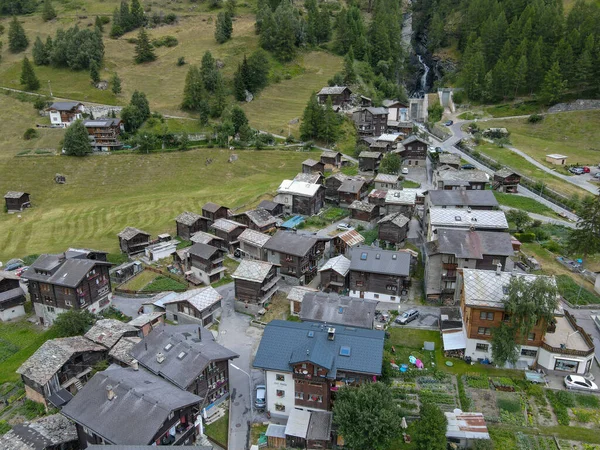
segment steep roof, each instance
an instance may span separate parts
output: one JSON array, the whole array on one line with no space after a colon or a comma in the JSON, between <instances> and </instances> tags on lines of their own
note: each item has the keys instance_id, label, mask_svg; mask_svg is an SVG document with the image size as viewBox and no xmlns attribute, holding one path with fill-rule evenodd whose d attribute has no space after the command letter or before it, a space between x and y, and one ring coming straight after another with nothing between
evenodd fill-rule
<instances>
[{"instance_id":1,"label":"steep roof","mask_svg":"<svg viewBox=\"0 0 600 450\"><path fill-rule=\"evenodd\" d=\"M318 293L307 293L303 298L300 314L300 319L304 321L313 321L345 326L371 329L373 325L373 321L375 317L375 312L378 302L373 300L353 298L332 293L316 292Z\"/></svg>"},{"instance_id":2,"label":"steep roof","mask_svg":"<svg viewBox=\"0 0 600 450\"><path fill-rule=\"evenodd\" d=\"M447 209L439 207L433 207L429 209L430 215L430 222L432 226L439 227L455 227L468 228L472 226L476 228L485 228L508 229L508 224L504 212L499 210L473 210L469 211L465 209Z\"/></svg>"},{"instance_id":3,"label":"steep roof","mask_svg":"<svg viewBox=\"0 0 600 450\"><path fill-rule=\"evenodd\" d=\"M353 230L348 230L341 233L335 237L340 239L347 245L351 247L361 244L366 240L357 230L351 229Z\"/></svg>"},{"instance_id":4,"label":"steep roof","mask_svg":"<svg viewBox=\"0 0 600 450\"><path fill-rule=\"evenodd\" d=\"M347 89L350 90L347 86L327 86L329 87L324 87L316 94L319 95L338 95L342 93Z\"/></svg>"},{"instance_id":5,"label":"steep roof","mask_svg":"<svg viewBox=\"0 0 600 450\"><path fill-rule=\"evenodd\" d=\"M138 229L134 227L127 227L117 235L121 238L127 240L128 240L134 237L138 234L143 234L149 236L150 236L150 234L144 231Z\"/></svg>"},{"instance_id":6,"label":"steep roof","mask_svg":"<svg viewBox=\"0 0 600 450\"><path fill-rule=\"evenodd\" d=\"M383 355L384 331L379 331L340 326L335 328L335 335L333 340L328 340L328 327L320 323L300 322L302 323L278 320L274 320L266 325L254 362L253 367L269 370L292 371L294 364L308 361L328 370L327 378L335 379L338 371L345 371L375 375L380 375ZM343 347L347 355L339 355Z\"/></svg>"},{"instance_id":7,"label":"steep roof","mask_svg":"<svg viewBox=\"0 0 600 450\"><path fill-rule=\"evenodd\" d=\"M400 213L393 213L383 217L383 218L378 221L378 224L389 223L391 223L401 228L405 226L410 222L409 218Z\"/></svg>"},{"instance_id":8,"label":"steep roof","mask_svg":"<svg viewBox=\"0 0 600 450\"><path fill-rule=\"evenodd\" d=\"M238 267L232 276L232 278L237 279L260 283L262 283L269 273L274 264L268 262L255 260L243 259Z\"/></svg>"},{"instance_id":9,"label":"steep roof","mask_svg":"<svg viewBox=\"0 0 600 450\"><path fill-rule=\"evenodd\" d=\"M92 431L111 443L120 444L149 444L173 411L202 402L201 398L177 387L162 378L144 370L135 370L112 365L105 371L96 373L84 386L82 390L61 410L64 415ZM110 385L115 395L112 400L108 400L107 389Z\"/></svg>"},{"instance_id":10,"label":"steep roof","mask_svg":"<svg viewBox=\"0 0 600 450\"><path fill-rule=\"evenodd\" d=\"M220 218L215 221L211 226L214 229L223 231L228 233L234 230L239 227L247 228L247 226L232 220L228 219Z\"/></svg>"},{"instance_id":11,"label":"steep roof","mask_svg":"<svg viewBox=\"0 0 600 450\"><path fill-rule=\"evenodd\" d=\"M342 183L337 190L338 192L355 194L360 192L364 185L367 183L365 179L358 177L353 178L346 178Z\"/></svg>"},{"instance_id":12,"label":"steep roof","mask_svg":"<svg viewBox=\"0 0 600 450\"><path fill-rule=\"evenodd\" d=\"M0 437L0 449L5 450L42 450L49 447L56 447L60 448L62 444L70 443L77 440L77 434L75 425L71 421L61 414L54 414L48 416L42 417L32 421L14 425L10 431Z\"/></svg>"},{"instance_id":13,"label":"steep roof","mask_svg":"<svg viewBox=\"0 0 600 450\"><path fill-rule=\"evenodd\" d=\"M194 225L197 221L202 219L207 220L207 219L199 214L192 212L190 212L186 211L182 213L174 220L177 220L175 221L184 225L190 226Z\"/></svg>"},{"instance_id":14,"label":"steep roof","mask_svg":"<svg viewBox=\"0 0 600 450\"><path fill-rule=\"evenodd\" d=\"M375 248L362 246L352 248L350 256L351 260L351 265L350 270L371 273L387 274L395 276L403 276L408 277L410 274L410 264L411 258L410 254L403 252L391 251Z\"/></svg>"},{"instance_id":15,"label":"steep roof","mask_svg":"<svg viewBox=\"0 0 600 450\"><path fill-rule=\"evenodd\" d=\"M21 197L26 194L25 192L13 191L8 191L4 196L5 200L6 199L10 198L17 199Z\"/></svg>"},{"instance_id":16,"label":"steep roof","mask_svg":"<svg viewBox=\"0 0 600 450\"><path fill-rule=\"evenodd\" d=\"M239 355L222 346L215 341L212 332L197 325L162 325L155 328L138 344L132 348L131 354L144 367L154 373L163 377L182 389L186 389L202 372L210 362L237 358ZM158 357L160 353L164 359L160 363Z\"/></svg>"},{"instance_id":17,"label":"steep roof","mask_svg":"<svg viewBox=\"0 0 600 450\"><path fill-rule=\"evenodd\" d=\"M106 351L106 348L89 340L82 336L73 336L75 337L58 338L49 340L40 346L37 351L19 367L16 372L43 386L48 382L73 355L83 352L101 352Z\"/></svg>"},{"instance_id":18,"label":"steep roof","mask_svg":"<svg viewBox=\"0 0 600 450\"><path fill-rule=\"evenodd\" d=\"M488 190L430 190L428 193L432 206L448 206L493 207L498 207L498 203L492 191Z\"/></svg>"},{"instance_id":19,"label":"steep roof","mask_svg":"<svg viewBox=\"0 0 600 450\"><path fill-rule=\"evenodd\" d=\"M188 254L197 256L203 259L208 259L216 253L220 251L219 249L213 246L207 244L201 243L196 243L187 249Z\"/></svg>"},{"instance_id":20,"label":"steep roof","mask_svg":"<svg viewBox=\"0 0 600 450\"><path fill-rule=\"evenodd\" d=\"M211 286L186 291L178 294L173 298L164 302L164 305L186 301L196 308L198 311L202 311L210 307L224 298Z\"/></svg>"},{"instance_id":21,"label":"steep roof","mask_svg":"<svg viewBox=\"0 0 600 450\"><path fill-rule=\"evenodd\" d=\"M419 142L424 144L427 146L429 145L428 142L421 138L415 135L411 135L402 141L402 145L408 144L414 142Z\"/></svg>"},{"instance_id":22,"label":"steep roof","mask_svg":"<svg viewBox=\"0 0 600 450\"><path fill-rule=\"evenodd\" d=\"M111 267L111 263L102 261L76 258L64 258L63 255L53 255L43 254L21 275L24 279L43 282L68 287L77 287L87 275L89 271L97 265L101 265ZM40 270L45 273L39 273Z\"/></svg>"},{"instance_id":23,"label":"steep roof","mask_svg":"<svg viewBox=\"0 0 600 450\"><path fill-rule=\"evenodd\" d=\"M137 328L133 325L122 322L115 319L103 319L97 321L84 336L94 342L109 348L113 347L125 334L132 334L137 333Z\"/></svg>"},{"instance_id":24,"label":"steep roof","mask_svg":"<svg viewBox=\"0 0 600 450\"><path fill-rule=\"evenodd\" d=\"M309 235L295 233L278 230L276 234L271 237L264 246L266 249L292 255L297 256L305 256L318 241L316 237Z\"/></svg>"},{"instance_id":25,"label":"steep roof","mask_svg":"<svg viewBox=\"0 0 600 450\"><path fill-rule=\"evenodd\" d=\"M218 211L220 208L225 207L212 202L208 202L202 206L202 210L206 210L206 211L214 213Z\"/></svg>"},{"instance_id":26,"label":"steep roof","mask_svg":"<svg viewBox=\"0 0 600 450\"><path fill-rule=\"evenodd\" d=\"M350 266L351 261L344 256L340 255L335 257L328 260L319 270L319 272L330 270L334 271L342 276L346 276L349 272Z\"/></svg>"},{"instance_id":27,"label":"steep roof","mask_svg":"<svg viewBox=\"0 0 600 450\"><path fill-rule=\"evenodd\" d=\"M515 254L512 245L512 239L509 233L488 231L481 231L462 229L449 229L441 228L437 230L437 239L426 244L426 251L428 255L439 253L455 255L457 258L482 259L484 255L503 256L511 256Z\"/></svg>"}]
</instances>

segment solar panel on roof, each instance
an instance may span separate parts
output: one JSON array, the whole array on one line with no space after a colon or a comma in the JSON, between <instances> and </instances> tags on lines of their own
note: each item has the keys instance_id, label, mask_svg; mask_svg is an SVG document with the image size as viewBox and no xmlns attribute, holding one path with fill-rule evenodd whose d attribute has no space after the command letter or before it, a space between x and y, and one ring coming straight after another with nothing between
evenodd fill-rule
<instances>
[{"instance_id":1,"label":"solar panel on roof","mask_svg":"<svg viewBox=\"0 0 600 450\"><path fill-rule=\"evenodd\" d=\"M345 356L349 357L351 353L351 351L350 347L346 346L344 346L340 347L339 355L341 356Z\"/></svg>"},{"instance_id":2,"label":"solar panel on roof","mask_svg":"<svg viewBox=\"0 0 600 450\"><path fill-rule=\"evenodd\" d=\"M367 260L367 254L368 253L365 252L361 253L361 255L360 259L363 260Z\"/></svg>"},{"instance_id":3,"label":"solar panel on roof","mask_svg":"<svg viewBox=\"0 0 600 450\"><path fill-rule=\"evenodd\" d=\"M314 331L309 331L307 334L307 335L309 338L313 338L314 336Z\"/></svg>"}]
</instances>

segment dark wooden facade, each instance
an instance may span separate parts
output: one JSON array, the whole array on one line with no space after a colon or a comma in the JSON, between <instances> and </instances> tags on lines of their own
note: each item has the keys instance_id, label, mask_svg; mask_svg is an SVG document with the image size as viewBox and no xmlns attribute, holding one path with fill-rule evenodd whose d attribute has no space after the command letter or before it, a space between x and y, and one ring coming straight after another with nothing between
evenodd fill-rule
<instances>
[{"instance_id":1,"label":"dark wooden facade","mask_svg":"<svg viewBox=\"0 0 600 450\"><path fill-rule=\"evenodd\" d=\"M493 189L500 192L513 193L517 193L521 178L520 174L512 172L505 170L500 170L494 174L493 181Z\"/></svg>"},{"instance_id":2,"label":"dark wooden facade","mask_svg":"<svg viewBox=\"0 0 600 450\"><path fill-rule=\"evenodd\" d=\"M15 307L19 305L23 305L26 299L24 293L20 288L20 284L18 278L4 278L0 272L0 294L5 293L12 291L10 294L5 294L9 297L5 299L0 298L0 312L4 310L10 309Z\"/></svg>"},{"instance_id":3,"label":"dark wooden facade","mask_svg":"<svg viewBox=\"0 0 600 450\"><path fill-rule=\"evenodd\" d=\"M343 105L350 102L350 98L352 93L348 87L341 86L337 87L324 88L316 95L320 104L326 104L328 98L331 98L332 105L339 106Z\"/></svg>"},{"instance_id":4,"label":"dark wooden facade","mask_svg":"<svg viewBox=\"0 0 600 450\"><path fill-rule=\"evenodd\" d=\"M325 246L325 241L317 241L313 247L309 251L306 255L302 257L283 253L280 252L280 274L292 277L299 278L304 275L306 284L310 282L316 276L318 268L318 262L321 258L323 254Z\"/></svg>"},{"instance_id":5,"label":"dark wooden facade","mask_svg":"<svg viewBox=\"0 0 600 450\"><path fill-rule=\"evenodd\" d=\"M363 108L353 113L353 119L357 128L359 135L364 136L379 136L386 133L387 131L388 109L383 108L366 107L368 108Z\"/></svg>"},{"instance_id":6,"label":"dark wooden facade","mask_svg":"<svg viewBox=\"0 0 600 450\"><path fill-rule=\"evenodd\" d=\"M20 211L31 206L30 199L30 194L23 192L10 192L5 195L5 204L7 211Z\"/></svg>"},{"instance_id":7,"label":"dark wooden facade","mask_svg":"<svg viewBox=\"0 0 600 450\"><path fill-rule=\"evenodd\" d=\"M408 231L408 222L403 226L399 226L392 221L387 221L379 224L378 233L378 239L391 243L396 244L403 242L406 239Z\"/></svg>"},{"instance_id":8,"label":"dark wooden facade","mask_svg":"<svg viewBox=\"0 0 600 450\"><path fill-rule=\"evenodd\" d=\"M340 167L341 165L341 160L342 154L339 152L331 152L327 153L323 153L320 158L320 162L325 165L331 165L335 167Z\"/></svg>"},{"instance_id":9,"label":"dark wooden facade","mask_svg":"<svg viewBox=\"0 0 600 450\"><path fill-rule=\"evenodd\" d=\"M178 236L185 240L190 240L193 234L200 231L204 232L208 232L208 219L204 217L200 217L194 222L190 225L176 221L177 235Z\"/></svg>"},{"instance_id":10,"label":"dark wooden facade","mask_svg":"<svg viewBox=\"0 0 600 450\"><path fill-rule=\"evenodd\" d=\"M350 218L354 220L362 221L367 222L371 222L375 220L379 217L379 207L375 206L371 211L355 208L350 208L351 213Z\"/></svg>"},{"instance_id":11,"label":"dark wooden facade","mask_svg":"<svg viewBox=\"0 0 600 450\"><path fill-rule=\"evenodd\" d=\"M206 217L211 222L215 221L222 218L228 218L230 213L228 208L224 206L217 205L210 203L203 205L202 212L202 216Z\"/></svg>"},{"instance_id":12,"label":"dark wooden facade","mask_svg":"<svg viewBox=\"0 0 600 450\"><path fill-rule=\"evenodd\" d=\"M311 160L307 160L310 162L305 161L302 165L302 173L311 174L323 173L325 169L324 164L323 162Z\"/></svg>"},{"instance_id":13,"label":"dark wooden facade","mask_svg":"<svg viewBox=\"0 0 600 450\"><path fill-rule=\"evenodd\" d=\"M240 301L255 304L265 303L274 292L271 292L278 277L278 268L274 264L267 275L262 282L252 281L235 278L235 298Z\"/></svg>"},{"instance_id":14,"label":"dark wooden facade","mask_svg":"<svg viewBox=\"0 0 600 450\"><path fill-rule=\"evenodd\" d=\"M341 294L348 286L348 277L343 276L332 269L328 269L320 271L322 289L329 291L335 292Z\"/></svg>"},{"instance_id":15,"label":"dark wooden facade","mask_svg":"<svg viewBox=\"0 0 600 450\"><path fill-rule=\"evenodd\" d=\"M103 148L114 149L118 149L122 147L122 143L119 141L122 124L120 119L104 118L105 119L86 120L84 123L89 136L93 136L92 145L95 149L102 150Z\"/></svg>"},{"instance_id":16,"label":"dark wooden facade","mask_svg":"<svg viewBox=\"0 0 600 450\"><path fill-rule=\"evenodd\" d=\"M403 289L408 287L410 283L407 277L375 273L362 272L351 270L349 278L349 290L360 291L362 299L362 292L372 292L390 295L393 296L400 296Z\"/></svg>"},{"instance_id":17,"label":"dark wooden facade","mask_svg":"<svg viewBox=\"0 0 600 450\"><path fill-rule=\"evenodd\" d=\"M223 263L225 254L225 250L221 249L217 249L210 257L206 258L190 252L188 262L190 268L195 268L207 274L213 274L209 276L210 283L218 281L223 277L222 271L215 273L217 270L223 268Z\"/></svg>"},{"instance_id":18,"label":"dark wooden facade","mask_svg":"<svg viewBox=\"0 0 600 450\"><path fill-rule=\"evenodd\" d=\"M295 214L310 216L317 214L323 207L325 203L325 189L321 187L315 194L315 195L311 197L296 195L293 196L292 209L292 213Z\"/></svg>"},{"instance_id":19,"label":"dark wooden facade","mask_svg":"<svg viewBox=\"0 0 600 450\"><path fill-rule=\"evenodd\" d=\"M411 165L424 165L427 157L428 143L412 136L402 142L402 147L399 153L399 155L404 164Z\"/></svg>"},{"instance_id":20,"label":"dark wooden facade","mask_svg":"<svg viewBox=\"0 0 600 450\"><path fill-rule=\"evenodd\" d=\"M382 158L382 153L376 152L362 152L359 156L359 170L365 172L376 172L379 170L379 166Z\"/></svg>"},{"instance_id":21,"label":"dark wooden facade","mask_svg":"<svg viewBox=\"0 0 600 450\"><path fill-rule=\"evenodd\" d=\"M336 203L340 202L339 201L338 190L344 180L348 177L343 174L333 174L325 179L325 197L328 201Z\"/></svg>"},{"instance_id":22,"label":"dark wooden facade","mask_svg":"<svg viewBox=\"0 0 600 450\"><path fill-rule=\"evenodd\" d=\"M143 232L138 232L134 237L128 238L119 237L119 244L121 251L125 253L130 254L138 253L144 251L146 247L150 246L150 234Z\"/></svg>"},{"instance_id":23,"label":"dark wooden facade","mask_svg":"<svg viewBox=\"0 0 600 450\"><path fill-rule=\"evenodd\" d=\"M222 241L219 241L223 250L230 252L234 252L239 246L239 242L238 237L243 232L246 227L244 226L239 226L229 232L223 231L225 230L213 229L216 236L222 239Z\"/></svg>"}]
</instances>

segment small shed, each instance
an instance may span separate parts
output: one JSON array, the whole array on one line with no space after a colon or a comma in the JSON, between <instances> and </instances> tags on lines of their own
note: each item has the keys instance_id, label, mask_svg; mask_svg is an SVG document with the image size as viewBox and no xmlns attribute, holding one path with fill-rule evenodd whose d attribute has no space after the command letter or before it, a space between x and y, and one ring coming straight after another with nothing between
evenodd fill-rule
<instances>
[{"instance_id":1,"label":"small shed","mask_svg":"<svg viewBox=\"0 0 600 450\"><path fill-rule=\"evenodd\" d=\"M484 417L482 413L474 412L464 412L459 409L455 409L451 412L445 412L447 423L446 439L450 443L456 444L461 448L472 448L477 440L491 440Z\"/></svg>"},{"instance_id":2,"label":"small shed","mask_svg":"<svg viewBox=\"0 0 600 450\"><path fill-rule=\"evenodd\" d=\"M356 200L350 204L348 208L351 213L351 219L356 220L367 222L371 222L377 219L379 215L379 206L363 201Z\"/></svg>"},{"instance_id":3,"label":"small shed","mask_svg":"<svg viewBox=\"0 0 600 450\"><path fill-rule=\"evenodd\" d=\"M286 426L270 423L266 431L265 435L267 438L267 443L269 448L287 448L286 439L286 433L285 435Z\"/></svg>"},{"instance_id":4,"label":"small shed","mask_svg":"<svg viewBox=\"0 0 600 450\"><path fill-rule=\"evenodd\" d=\"M272 216L277 217L281 216L283 213L283 204L276 202L268 200L263 200L258 204L258 208L261 208L267 210Z\"/></svg>"},{"instance_id":5,"label":"small shed","mask_svg":"<svg viewBox=\"0 0 600 450\"><path fill-rule=\"evenodd\" d=\"M193 212L185 211L178 216L175 220L176 222L177 236L178 236L185 240L190 240L193 234L199 231L207 232L208 228L208 223L209 219Z\"/></svg>"},{"instance_id":6,"label":"small shed","mask_svg":"<svg viewBox=\"0 0 600 450\"><path fill-rule=\"evenodd\" d=\"M333 255L343 254L344 255L349 255L351 249L360 245L364 243L365 239L358 231L352 229L341 233L333 238L331 245Z\"/></svg>"},{"instance_id":7,"label":"small shed","mask_svg":"<svg viewBox=\"0 0 600 450\"><path fill-rule=\"evenodd\" d=\"M378 171L379 167L382 157L382 153L378 152L366 151L362 151L359 155L359 170L362 171L374 171L374 172Z\"/></svg>"},{"instance_id":8,"label":"small shed","mask_svg":"<svg viewBox=\"0 0 600 450\"><path fill-rule=\"evenodd\" d=\"M13 191L9 191L4 196L7 212L12 212L23 211L23 209L31 207L30 199L30 195L25 192Z\"/></svg>"},{"instance_id":9,"label":"small shed","mask_svg":"<svg viewBox=\"0 0 600 450\"><path fill-rule=\"evenodd\" d=\"M342 154L339 152L323 152L320 158L320 162L324 164L325 165L330 165L337 168L341 166L341 162Z\"/></svg>"},{"instance_id":10,"label":"small shed","mask_svg":"<svg viewBox=\"0 0 600 450\"><path fill-rule=\"evenodd\" d=\"M511 193L517 193L519 184L521 179L521 175L507 168L503 168L495 172L493 178L493 189L500 192Z\"/></svg>"},{"instance_id":11,"label":"small shed","mask_svg":"<svg viewBox=\"0 0 600 450\"><path fill-rule=\"evenodd\" d=\"M379 227L378 232L378 239L394 244L397 244L405 240L407 236L410 219L399 212L390 214L382 218L378 223Z\"/></svg>"},{"instance_id":12,"label":"small shed","mask_svg":"<svg viewBox=\"0 0 600 450\"><path fill-rule=\"evenodd\" d=\"M565 165L566 163L567 156L559 154L550 154L546 155L546 161L552 163L550 164L559 165Z\"/></svg>"},{"instance_id":13,"label":"small shed","mask_svg":"<svg viewBox=\"0 0 600 450\"><path fill-rule=\"evenodd\" d=\"M138 253L144 251L145 248L150 245L150 234L146 232L133 227L126 227L123 231L118 234L120 248L122 252L129 254Z\"/></svg>"},{"instance_id":14,"label":"small shed","mask_svg":"<svg viewBox=\"0 0 600 450\"><path fill-rule=\"evenodd\" d=\"M308 159L302 162L302 173L323 173L324 171L324 163L312 159Z\"/></svg>"}]
</instances>

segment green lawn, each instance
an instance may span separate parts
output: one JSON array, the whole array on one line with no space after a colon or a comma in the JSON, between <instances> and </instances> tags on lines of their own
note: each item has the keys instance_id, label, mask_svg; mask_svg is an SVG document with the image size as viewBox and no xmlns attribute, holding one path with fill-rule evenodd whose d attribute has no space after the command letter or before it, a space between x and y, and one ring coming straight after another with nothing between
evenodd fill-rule
<instances>
[{"instance_id":1,"label":"green lawn","mask_svg":"<svg viewBox=\"0 0 600 450\"><path fill-rule=\"evenodd\" d=\"M524 210L528 212L545 215L549 217L561 219L561 217L548 207L533 199L519 195L494 192L494 194L499 204L513 208Z\"/></svg>"},{"instance_id":2,"label":"green lawn","mask_svg":"<svg viewBox=\"0 0 600 450\"><path fill-rule=\"evenodd\" d=\"M182 291L187 289L187 285L171 278L164 276L160 275L142 289L143 292L172 291Z\"/></svg>"},{"instance_id":3,"label":"green lawn","mask_svg":"<svg viewBox=\"0 0 600 450\"><path fill-rule=\"evenodd\" d=\"M227 163L230 151L221 149L203 149L181 152L148 154L95 155L82 158L58 156L53 157L3 158L0 153L0 192L22 190L30 193L33 206L19 216L2 214L0 222L0 235L4 236L4 244L0 249L0 260L36 253L64 251L69 246L91 247L113 252L118 251L117 233L127 226L134 226L155 235L160 232L175 232L174 218L184 210L197 211L208 201L221 203L233 208L251 208L267 193L274 192L283 178L291 178L297 173L306 155L300 152L268 150L259 151L241 150L235 151L239 158L234 164ZM53 182L54 173L66 174L67 184L59 186ZM204 165L205 158L212 158L214 162L208 167Z\"/></svg>"},{"instance_id":4,"label":"green lawn","mask_svg":"<svg viewBox=\"0 0 600 450\"><path fill-rule=\"evenodd\" d=\"M516 102L496 105L485 108L485 112L493 117L497 117L499 118L513 116L528 115L543 111L543 106L536 102L532 101L526 101L524 102ZM470 118L465 120L471 120Z\"/></svg>"},{"instance_id":5,"label":"green lawn","mask_svg":"<svg viewBox=\"0 0 600 450\"><path fill-rule=\"evenodd\" d=\"M569 157L566 163L573 164L582 164L596 166L600 161L600 111L578 111L546 115L542 121L535 124L529 124L526 118L488 121L482 124L486 127L504 127L509 130L511 143L517 148L539 161L546 164L550 167L556 167L545 162L545 155L553 153L563 154Z\"/></svg>"},{"instance_id":6,"label":"green lawn","mask_svg":"<svg viewBox=\"0 0 600 450\"><path fill-rule=\"evenodd\" d=\"M213 439L219 443L226 445L228 440L229 418L229 411L221 418L215 422L205 427L205 433L208 437Z\"/></svg>"},{"instance_id":7,"label":"green lawn","mask_svg":"<svg viewBox=\"0 0 600 450\"><path fill-rule=\"evenodd\" d=\"M135 291L140 291L159 276L157 273L148 270L144 270L138 274L119 287L123 289Z\"/></svg>"}]
</instances>

